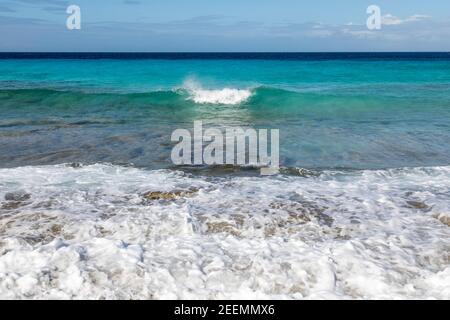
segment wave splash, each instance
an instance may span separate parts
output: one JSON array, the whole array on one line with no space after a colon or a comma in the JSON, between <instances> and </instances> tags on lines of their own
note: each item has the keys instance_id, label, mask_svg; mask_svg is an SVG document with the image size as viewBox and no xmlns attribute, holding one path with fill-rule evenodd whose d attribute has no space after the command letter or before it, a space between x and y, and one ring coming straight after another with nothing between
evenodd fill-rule
<instances>
[{"instance_id":1,"label":"wave splash","mask_svg":"<svg viewBox=\"0 0 450 320\"><path fill-rule=\"evenodd\" d=\"M236 105L244 102L248 100L252 95L252 91L248 89L222 88L224 89L205 89L198 83L192 80L188 80L183 83L183 88L187 90L189 94L189 99L199 104L215 104L232 105Z\"/></svg>"}]
</instances>

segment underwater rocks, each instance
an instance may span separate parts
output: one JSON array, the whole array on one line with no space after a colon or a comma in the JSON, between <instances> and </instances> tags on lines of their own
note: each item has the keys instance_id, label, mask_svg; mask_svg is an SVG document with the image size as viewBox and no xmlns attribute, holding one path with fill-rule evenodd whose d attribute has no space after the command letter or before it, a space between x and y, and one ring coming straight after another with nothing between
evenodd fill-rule
<instances>
[{"instance_id":1,"label":"underwater rocks","mask_svg":"<svg viewBox=\"0 0 450 320\"><path fill-rule=\"evenodd\" d=\"M206 222L207 228L206 233L208 234L223 233L227 233L237 237L241 235L241 232L232 224L228 222Z\"/></svg>"},{"instance_id":2,"label":"underwater rocks","mask_svg":"<svg viewBox=\"0 0 450 320\"><path fill-rule=\"evenodd\" d=\"M280 169L280 173L282 174L289 175L298 176L306 178L311 177L316 177L320 175L320 172L315 171L306 169L305 168L289 167L285 167Z\"/></svg>"},{"instance_id":3,"label":"underwater rocks","mask_svg":"<svg viewBox=\"0 0 450 320\"><path fill-rule=\"evenodd\" d=\"M313 203L306 201L301 203L289 201L288 202L278 201L273 201L263 210L256 215L250 212L237 211L233 214L225 215L201 215L196 217L200 225L204 226L203 231L206 234L228 234L237 237L255 236L259 237L268 238L286 235L300 234L302 231L307 229L306 225L312 223L323 226L327 228L331 228L334 222L333 218L324 213L325 208Z\"/></svg>"},{"instance_id":4,"label":"underwater rocks","mask_svg":"<svg viewBox=\"0 0 450 320\"><path fill-rule=\"evenodd\" d=\"M25 201L30 199L32 195L23 191L16 191L18 192L14 192L6 193L4 198L5 198L6 201Z\"/></svg>"},{"instance_id":5,"label":"underwater rocks","mask_svg":"<svg viewBox=\"0 0 450 320\"><path fill-rule=\"evenodd\" d=\"M14 210L26 205L30 203L26 202L31 199L31 194L27 193L23 191L18 191L14 192L10 192L5 194L4 198L6 201L1 205L0 209L7 210Z\"/></svg>"},{"instance_id":6,"label":"underwater rocks","mask_svg":"<svg viewBox=\"0 0 450 320\"><path fill-rule=\"evenodd\" d=\"M7 202L2 204L0 208L0 209L7 210L14 210L19 208L27 204L22 202L17 202L13 201L11 202Z\"/></svg>"},{"instance_id":7,"label":"underwater rocks","mask_svg":"<svg viewBox=\"0 0 450 320\"><path fill-rule=\"evenodd\" d=\"M441 222L442 223L450 227L450 214L438 214L434 215L434 217L435 218Z\"/></svg>"},{"instance_id":8,"label":"underwater rocks","mask_svg":"<svg viewBox=\"0 0 450 320\"><path fill-rule=\"evenodd\" d=\"M426 203L419 201L407 201L408 208L409 207L415 209L421 210L425 210L429 209L429 207Z\"/></svg>"},{"instance_id":9,"label":"underwater rocks","mask_svg":"<svg viewBox=\"0 0 450 320\"><path fill-rule=\"evenodd\" d=\"M168 201L173 200L184 197L188 197L192 196L198 192L199 191L196 187L188 190L179 190L167 192L157 191L152 191L144 193L142 196L145 200L151 201L164 200Z\"/></svg>"},{"instance_id":10,"label":"underwater rocks","mask_svg":"<svg viewBox=\"0 0 450 320\"><path fill-rule=\"evenodd\" d=\"M333 218L324 213L327 208L318 205L308 201L302 200L298 202L291 202L287 203L281 202L272 202L269 207L275 210L281 210L287 212L289 215L287 222L291 223L302 224L309 222L315 218L321 225L325 225L331 227L334 221Z\"/></svg>"}]
</instances>

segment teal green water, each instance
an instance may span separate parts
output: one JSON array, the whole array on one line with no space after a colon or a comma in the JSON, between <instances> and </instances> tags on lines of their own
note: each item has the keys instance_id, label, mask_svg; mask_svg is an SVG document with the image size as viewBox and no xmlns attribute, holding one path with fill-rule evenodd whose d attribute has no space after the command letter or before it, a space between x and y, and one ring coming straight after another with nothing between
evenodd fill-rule
<instances>
[{"instance_id":1,"label":"teal green water","mask_svg":"<svg viewBox=\"0 0 450 320\"><path fill-rule=\"evenodd\" d=\"M204 120L208 125L221 126L236 125L247 127L280 129L281 165L289 167L320 168L361 168L366 169L450 165L450 60L331 60L327 61L287 60L149 60L0 60L0 167L71 162L109 162L155 168L170 166L170 133L177 128L191 129L195 120Z\"/></svg>"}]
</instances>

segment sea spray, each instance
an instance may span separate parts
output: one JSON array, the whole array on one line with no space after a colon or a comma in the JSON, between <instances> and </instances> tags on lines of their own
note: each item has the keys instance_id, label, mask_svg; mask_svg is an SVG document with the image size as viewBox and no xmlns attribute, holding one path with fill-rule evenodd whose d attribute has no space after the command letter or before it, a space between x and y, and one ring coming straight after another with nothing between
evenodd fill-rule
<instances>
[{"instance_id":1,"label":"sea spray","mask_svg":"<svg viewBox=\"0 0 450 320\"><path fill-rule=\"evenodd\" d=\"M190 95L189 99L190 99L196 103L203 104L213 104L234 105L242 103L246 101L250 98L252 94L251 90L247 89L236 89L232 88L214 89L204 89L197 81L190 79L184 82L183 87L188 91Z\"/></svg>"}]
</instances>

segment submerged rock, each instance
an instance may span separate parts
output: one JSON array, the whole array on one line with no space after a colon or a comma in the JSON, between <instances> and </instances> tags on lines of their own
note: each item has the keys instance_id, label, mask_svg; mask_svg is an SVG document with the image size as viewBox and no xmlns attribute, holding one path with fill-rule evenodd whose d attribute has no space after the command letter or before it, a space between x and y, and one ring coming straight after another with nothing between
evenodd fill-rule
<instances>
[{"instance_id":1,"label":"submerged rock","mask_svg":"<svg viewBox=\"0 0 450 320\"><path fill-rule=\"evenodd\" d=\"M305 200L300 200L297 202L272 202L269 206L271 209L283 211L289 213L288 223L302 224L310 222L313 218L317 218L318 222L327 226L331 227L334 221L333 218L324 213L326 208L310 202Z\"/></svg>"},{"instance_id":2,"label":"submerged rock","mask_svg":"<svg viewBox=\"0 0 450 320\"><path fill-rule=\"evenodd\" d=\"M14 192L6 193L4 198L5 198L6 201L18 201L16 202L26 201L30 199L31 198L31 194L27 193L24 191L18 191Z\"/></svg>"},{"instance_id":3,"label":"submerged rock","mask_svg":"<svg viewBox=\"0 0 450 320\"><path fill-rule=\"evenodd\" d=\"M302 168L292 167L285 167L287 168L282 168L280 169L280 173L288 175L291 175L298 176L306 178L311 177L316 177L320 175L320 172L310 170Z\"/></svg>"},{"instance_id":4,"label":"submerged rock","mask_svg":"<svg viewBox=\"0 0 450 320\"><path fill-rule=\"evenodd\" d=\"M59 236L61 234L63 227L62 225L58 224L53 224L50 228L50 232L55 236Z\"/></svg>"},{"instance_id":5,"label":"submerged rock","mask_svg":"<svg viewBox=\"0 0 450 320\"><path fill-rule=\"evenodd\" d=\"M78 163L74 162L74 163L67 164L67 166L72 168L77 169L82 167L84 166L80 163Z\"/></svg>"},{"instance_id":6,"label":"submerged rock","mask_svg":"<svg viewBox=\"0 0 450 320\"><path fill-rule=\"evenodd\" d=\"M160 200L174 200L178 198L192 196L199 191L197 190L199 189L193 188L189 190L180 190L168 192L156 191L147 192L142 195L144 199L151 201Z\"/></svg>"},{"instance_id":7,"label":"submerged rock","mask_svg":"<svg viewBox=\"0 0 450 320\"><path fill-rule=\"evenodd\" d=\"M450 215L448 214L437 214L433 216L440 221L442 223L450 227Z\"/></svg>"},{"instance_id":8,"label":"submerged rock","mask_svg":"<svg viewBox=\"0 0 450 320\"><path fill-rule=\"evenodd\" d=\"M26 205L27 203L22 202L18 201L10 201L2 204L1 209L8 210L14 210Z\"/></svg>"},{"instance_id":9,"label":"submerged rock","mask_svg":"<svg viewBox=\"0 0 450 320\"><path fill-rule=\"evenodd\" d=\"M210 234L221 233L228 233L234 236L238 236L240 235L240 231L239 230L235 228L235 226L228 222L223 221L221 222L208 222L206 223L207 227L207 229L206 233Z\"/></svg>"},{"instance_id":10,"label":"submerged rock","mask_svg":"<svg viewBox=\"0 0 450 320\"><path fill-rule=\"evenodd\" d=\"M14 210L29 204L27 201L31 199L31 194L27 193L23 191L17 191L15 192L10 192L5 194L4 198L7 202L2 203L0 209L7 210Z\"/></svg>"},{"instance_id":11,"label":"submerged rock","mask_svg":"<svg viewBox=\"0 0 450 320\"><path fill-rule=\"evenodd\" d=\"M407 201L407 205L412 208L421 210L425 210L429 208L429 206L423 202L419 201Z\"/></svg>"}]
</instances>

